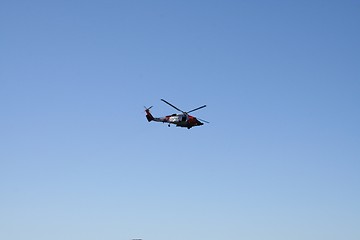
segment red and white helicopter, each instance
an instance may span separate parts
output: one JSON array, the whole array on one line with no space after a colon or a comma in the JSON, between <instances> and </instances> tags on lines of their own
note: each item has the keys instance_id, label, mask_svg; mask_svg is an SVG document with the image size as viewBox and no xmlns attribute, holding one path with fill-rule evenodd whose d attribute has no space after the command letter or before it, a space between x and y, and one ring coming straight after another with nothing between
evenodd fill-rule
<instances>
[{"instance_id":1,"label":"red and white helicopter","mask_svg":"<svg viewBox=\"0 0 360 240\"><path fill-rule=\"evenodd\" d=\"M150 114L150 109L154 106L152 106L148 108L145 107L146 117L149 122L151 121L167 123L170 128L170 124L174 124L178 127L186 127L189 129L195 126L200 126L204 124L201 122L210 123L206 121L192 116L188 114L190 113L203 108L207 106L205 105L199 107L187 112L185 112L163 99L160 100L162 101L179 111L183 113L179 114L174 114L163 117L153 117L151 113ZM202 122L198 121L201 120Z\"/></svg>"}]
</instances>

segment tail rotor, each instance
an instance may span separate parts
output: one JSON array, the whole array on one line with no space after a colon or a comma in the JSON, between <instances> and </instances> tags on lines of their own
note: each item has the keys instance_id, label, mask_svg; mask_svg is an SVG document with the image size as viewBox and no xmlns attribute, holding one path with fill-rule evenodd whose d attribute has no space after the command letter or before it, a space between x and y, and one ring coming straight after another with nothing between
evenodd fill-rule
<instances>
[{"instance_id":1,"label":"tail rotor","mask_svg":"<svg viewBox=\"0 0 360 240\"><path fill-rule=\"evenodd\" d=\"M144 106L146 114L146 117L148 121L149 122L153 120L154 120L154 118L150 112L150 110L153 106L148 107L148 108Z\"/></svg>"}]
</instances>

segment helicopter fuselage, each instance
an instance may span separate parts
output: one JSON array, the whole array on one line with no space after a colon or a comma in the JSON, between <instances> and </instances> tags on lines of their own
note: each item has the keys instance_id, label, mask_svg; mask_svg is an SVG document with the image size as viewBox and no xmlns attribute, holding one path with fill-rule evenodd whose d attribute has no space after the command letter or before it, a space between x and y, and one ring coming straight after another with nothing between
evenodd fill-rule
<instances>
[{"instance_id":1,"label":"helicopter fuselage","mask_svg":"<svg viewBox=\"0 0 360 240\"><path fill-rule=\"evenodd\" d=\"M196 126L200 126L204 124L198 120L194 117L190 115L182 114L174 114L163 117L152 117L151 113L147 111L147 115L146 115L149 122L151 121L167 123L169 124L169 127L171 123L172 124L176 125L178 127L185 127L190 128Z\"/></svg>"},{"instance_id":2,"label":"helicopter fuselage","mask_svg":"<svg viewBox=\"0 0 360 240\"><path fill-rule=\"evenodd\" d=\"M182 112L183 113L178 114L174 114L163 117L153 117L151 113L150 112L150 108L145 108L146 116L146 117L149 122L152 121L159 122L168 123L169 128L171 123L179 127L185 127L189 129L195 126L199 126L203 125L203 123L199 121L196 117L189 115L188 112L184 112L179 109L166 101L162 99L161 100L178 110ZM189 111L190 112L206 107L206 105L200 107L193 110ZM203 120L201 120L205 122L207 121Z\"/></svg>"}]
</instances>

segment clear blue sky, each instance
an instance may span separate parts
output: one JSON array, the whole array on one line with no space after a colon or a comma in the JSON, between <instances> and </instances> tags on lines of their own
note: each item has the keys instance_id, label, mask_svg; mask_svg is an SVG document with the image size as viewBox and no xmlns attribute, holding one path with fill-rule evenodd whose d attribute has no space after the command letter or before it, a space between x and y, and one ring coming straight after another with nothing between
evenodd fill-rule
<instances>
[{"instance_id":1,"label":"clear blue sky","mask_svg":"<svg viewBox=\"0 0 360 240\"><path fill-rule=\"evenodd\" d=\"M76 1L36 1L1 1L0 9L0 239L13 240L99 240L129 240L133 238L148 240L196 240L200 239L295 240L356 240L360 238L360 1ZM212 123L189 130L146 121L143 106L154 105L152 114L159 116L174 113L174 109L160 102L163 97L185 111L207 103L208 107L193 114Z\"/></svg>"}]
</instances>

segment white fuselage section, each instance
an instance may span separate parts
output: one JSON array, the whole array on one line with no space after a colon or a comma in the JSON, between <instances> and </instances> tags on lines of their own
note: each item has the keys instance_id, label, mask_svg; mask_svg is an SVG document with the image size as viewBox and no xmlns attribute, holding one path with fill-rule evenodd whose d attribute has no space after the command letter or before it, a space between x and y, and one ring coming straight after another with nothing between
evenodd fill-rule
<instances>
[{"instance_id":1,"label":"white fuselage section","mask_svg":"<svg viewBox=\"0 0 360 240\"><path fill-rule=\"evenodd\" d=\"M180 118L177 114L176 116L170 116L168 121L172 123L180 122Z\"/></svg>"},{"instance_id":2,"label":"white fuselage section","mask_svg":"<svg viewBox=\"0 0 360 240\"><path fill-rule=\"evenodd\" d=\"M184 114L178 114L176 115L172 115L168 118L168 122L173 123L186 122L187 120L187 116Z\"/></svg>"}]
</instances>

